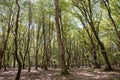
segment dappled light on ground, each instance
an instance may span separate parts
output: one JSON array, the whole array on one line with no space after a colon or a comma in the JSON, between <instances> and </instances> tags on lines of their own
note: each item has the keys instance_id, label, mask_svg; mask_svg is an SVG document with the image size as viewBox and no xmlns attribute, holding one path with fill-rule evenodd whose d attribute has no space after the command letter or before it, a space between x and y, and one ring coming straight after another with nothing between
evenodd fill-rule
<instances>
[{"instance_id":1,"label":"dappled light on ground","mask_svg":"<svg viewBox=\"0 0 120 80\"><path fill-rule=\"evenodd\" d=\"M120 80L120 72L116 72L114 71L110 72L106 72L96 69L82 68L83 69L79 68L75 69L76 68L69 70L70 74L65 76L60 75L60 69L50 69L47 71L41 70L43 69L37 69L39 70L32 69L31 72L28 72L26 68L26 70L22 70L21 79L19 80ZM0 74L0 80L14 80L15 76L17 72L17 69L10 69L8 70L3 72L1 69Z\"/></svg>"}]
</instances>

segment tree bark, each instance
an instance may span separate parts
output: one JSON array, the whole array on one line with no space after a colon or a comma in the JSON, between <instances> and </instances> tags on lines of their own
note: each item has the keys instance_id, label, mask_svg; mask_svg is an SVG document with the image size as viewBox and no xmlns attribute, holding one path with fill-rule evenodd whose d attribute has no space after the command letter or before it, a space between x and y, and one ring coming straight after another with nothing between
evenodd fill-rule
<instances>
[{"instance_id":1,"label":"tree bark","mask_svg":"<svg viewBox=\"0 0 120 80\"><path fill-rule=\"evenodd\" d=\"M20 79L21 71L21 62L18 55L18 24L19 20L20 8L18 1L19 0L16 0L16 4L18 9L16 19L16 25L15 32L14 41L15 45L14 43L15 50L15 54L14 52L15 56L16 60L17 60L18 66L18 70L15 80L19 80Z\"/></svg>"},{"instance_id":2,"label":"tree bark","mask_svg":"<svg viewBox=\"0 0 120 80\"><path fill-rule=\"evenodd\" d=\"M44 63L43 61L44 65L43 63L44 67L43 65L44 69L44 70L48 70L47 65L47 47L46 40L46 36L45 23L45 17L43 13L43 36L44 48L44 54L42 55L44 55L43 59Z\"/></svg>"},{"instance_id":3,"label":"tree bark","mask_svg":"<svg viewBox=\"0 0 120 80\"><path fill-rule=\"evenodd\" d=\"M55 18L56 26L57 38L58 44L58 48L60 55L60 60L61 74L63 75L68 74L68 71L66 67L65 60L65 51L62 39L61 36L62 38L60 29L59 16L59 4L58 0L54 0L55 6Z\"/></svg>"}]
</instances>

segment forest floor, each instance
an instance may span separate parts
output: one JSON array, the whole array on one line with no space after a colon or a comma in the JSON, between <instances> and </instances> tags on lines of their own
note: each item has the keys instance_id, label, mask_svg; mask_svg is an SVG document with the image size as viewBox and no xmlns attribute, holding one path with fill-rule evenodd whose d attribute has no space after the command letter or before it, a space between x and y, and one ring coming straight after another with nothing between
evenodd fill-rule
<instances>
[{"instance_id":1,"label":"forest floor","mask_svg":"<svg viewBox=\"0 0 120 80\"><path fill-rule=\"evenodd\" d=\"M29 72L26 70L22 70L21 76L20 80L120 80L120 69L113 71L111 71L107 72L100 69L83 68L73 68L69 70L70 74L65 76L60 75L60 69L50 69L47 71L45 71L41 69L36 70L33 68L32 67L31 72ZM4 71L0 70L0 80L14 80L15 77L17 72L17 69L13 68L15 69L11 68L13 69L7 69L9 70L2 72Z\"/></svg>"}]
</instances>

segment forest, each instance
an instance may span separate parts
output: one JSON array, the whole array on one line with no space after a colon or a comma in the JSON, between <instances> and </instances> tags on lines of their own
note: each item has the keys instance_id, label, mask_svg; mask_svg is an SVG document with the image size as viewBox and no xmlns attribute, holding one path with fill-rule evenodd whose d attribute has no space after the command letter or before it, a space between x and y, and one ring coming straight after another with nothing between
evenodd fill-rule
<instances>
[{"instance_id":1,"label":"forest","mask_svg":"<svg viewBox=\"0 0 120 80\"><path fill-rule=\"evenodd\" d=\"M120 0L0 0L0 80L120 80Z\"/></svg>"}]
</instances>

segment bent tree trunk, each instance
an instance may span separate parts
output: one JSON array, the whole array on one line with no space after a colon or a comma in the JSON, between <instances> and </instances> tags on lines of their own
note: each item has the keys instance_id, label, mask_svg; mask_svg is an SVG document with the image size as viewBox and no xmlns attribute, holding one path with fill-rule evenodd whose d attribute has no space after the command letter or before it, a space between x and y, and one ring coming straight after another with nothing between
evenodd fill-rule
<instances>
[{"instance_id":1,"label":"bent tree trunk","mask_svg":"<svg viewBox=\"0 0 120 80\"><path fill-rule=\"evenodd\" d=\"M108 59L107 55L104 44L102 43L98 35L97 34L95 27L95 25L92 18L93 18L92 12L92 8L91 5L92 7L91 0L88 0L89 10L89 14L88 12L89 18L88 22L91 27L91 29L97 41L97 42L99 45L101 49L101 52L105 62L105 70L109 71L113 69L112 68ZM90 21L89 22L89 20L90 20Z\"/></svg>"},{"instance_id":2,"label":"bent tree trunk","mask_svg":"<svg viewBox=\"0 0 120 80\"><path fill-rule=\"evenodd\" d=\"M91 46L92 50L91 53L93 54L94 64L95 65L94 68L100 68L100 66L98 64L97 59L98 61L97 54L97 50L95 49L96 45L95 45L93 37L91 36L89 31L86 27L82 20L80 21L82 22L85 29L87 33L89 38L90 38L90 40L92 47Z\"/></svg>"},{"instance_id":3,"label":"bent tree trunk","mask_svg":"<svg viewBox=\"0 0 120 80\"><path fill-rule=\"evenodd\" d=\"M89 14L88 12L89 18L86 19L89 19L88 22L91 27L91 29L97 41L97 42L99 45L100 46L102 55L105 62L105 70L109 71L112 70L113 70L108 59L108 58L105 48L104 44L102 43L99 37L95 28L94 20L91 18L93 18L92 11L92 7L91 0L88 0L88 2L89 8L88 6L89 10Z\"/></svg>"},{"instance_id":4,"label":"bent tree trunk","mask_svg":"<svg viewBox=\"0 0 120 80\"><path fill-rule=\"evenodd\" d=\"M97 61L98 59L97 54L97 50L95 49L96 47L96 45L94 41L95 41L92 35L92 33L91 35L88 29L88 26L86 26L84 21L82 17L79 17L80 20L84 28L87 33L88 36L90 40L91 46L91 54L93 54L94 63L92 64L94 64L94 68L100 68L100 67Z\"/></svg>"},{"instance_id":5,"label":"bent tree trunk","mask_svg":"<svg viewBox=\"0 0 120 80\"><path fill-rule=\"evenodd\" d=\"M108 59L106 51L104 45L100 40L95 30L94 24L92 22L90 23L91 27L91 28L98 43L101 49L102 54L105 62L105 70L110 71L108 70L113 70Z\"/></svg>"},{"instance_id":6,"label":"bent tree trunk","mask_svg":"<svg viewBox=\"0 0 120 80\"><path fill-rule=\"evenodd\" d=\"M16 60L17 60L18 66L18 70L15 80L19 80L20 79L21 69L21 61L20 61L17 51L18 53L18 44L17 46L18 42L17 40L18 36L18 24L19 20L18 22L19 18L20 8L18 1L19 0L16 0L16 4L18 8L16 21L16 25L15 32L14 41L15 45L14 43L15 50L15 54L14 52L15 56Z\"/></svg>"},{"instance_id":7,"label":"bent tree trunk","mask_svg":"<svg viewBox=\"0 0 120 80\"><path fill-rule=\"evenodd\" d=\"M65 62L65 57L64 59L65 55L65 52L63 42L61 36L60 26L59 19L59 4L58 0L54 0L55 6L55 18L56 24L57 38L58 44L58 48L60 55L60 60L61 74L63 75L68 74L68 70L67 70Z\"/></svg>"},{"instance_id":8,"label":"bent tree trunk","mask_svg":"<svg viewBox=\"0 0 120 80\"><path fill-rule=\"evenodd\" d=\"M104 3L108 13L109 19L110 17L111 23L112 23L115 30L116 34L118 38L118 42L120 45L120 35L117 25L114 20L111 14L110 1L108 0L103 0Z\"/></svg>"}]
</instances>

